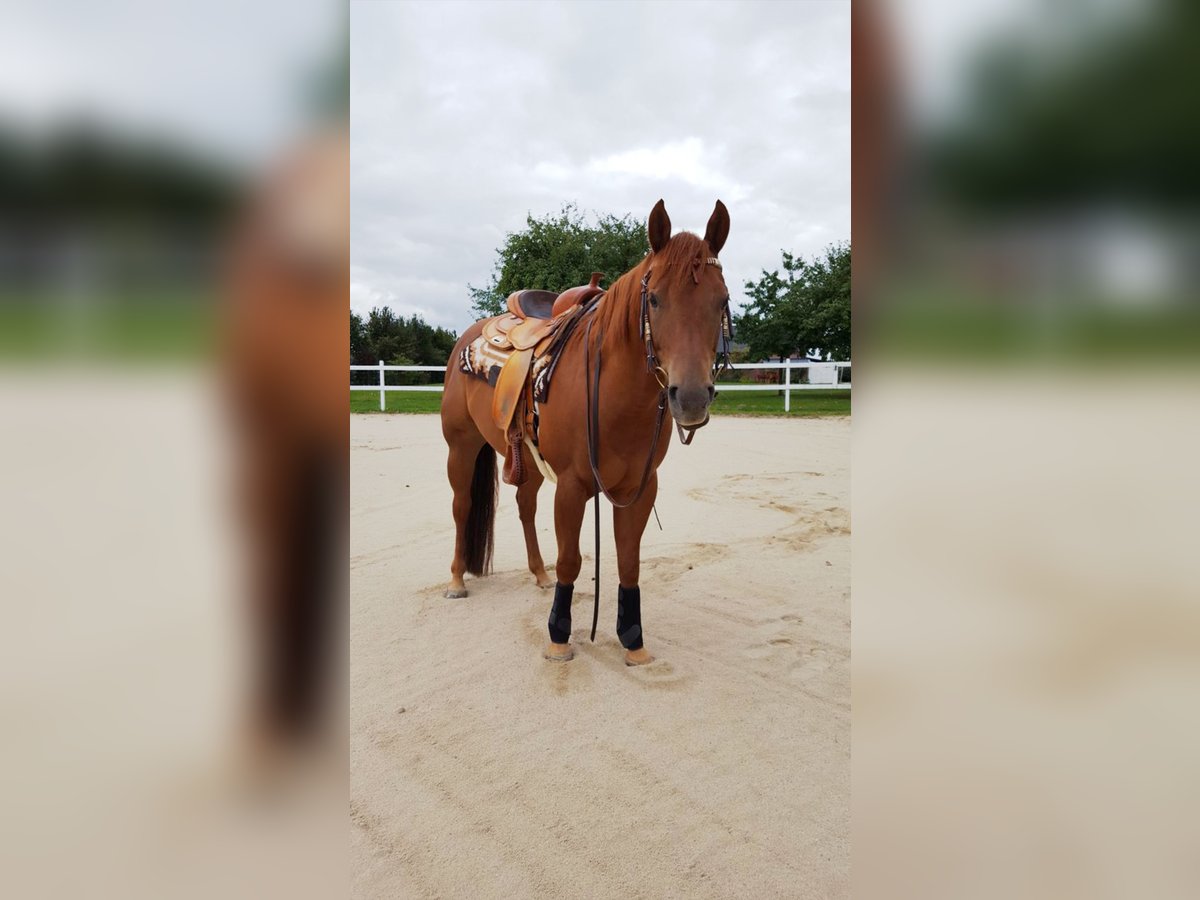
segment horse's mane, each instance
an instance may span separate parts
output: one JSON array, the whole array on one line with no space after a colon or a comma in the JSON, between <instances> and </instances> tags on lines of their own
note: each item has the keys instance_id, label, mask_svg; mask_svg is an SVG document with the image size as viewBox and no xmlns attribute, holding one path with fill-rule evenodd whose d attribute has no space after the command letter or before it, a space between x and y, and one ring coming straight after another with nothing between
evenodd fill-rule
<instances>
[{"instance_id":1,"label":"horse's mane","mask_svg":"<svg viewBox=\"0 0 1200 900\"><path fill-rule=\"evenodd\" d=\"M640 283L648 268L669 272L671 279L681 281L690 277L696 260L705 260L712 256L706 241L693 233L684 231L674 234L664 248L656 253L648 253L638 265L618 278L609 288L605 297L596 312L598 325L603 327L607 344L610 340L630 337L634 340L640 340Z\"/></svg>"}]
</instances>

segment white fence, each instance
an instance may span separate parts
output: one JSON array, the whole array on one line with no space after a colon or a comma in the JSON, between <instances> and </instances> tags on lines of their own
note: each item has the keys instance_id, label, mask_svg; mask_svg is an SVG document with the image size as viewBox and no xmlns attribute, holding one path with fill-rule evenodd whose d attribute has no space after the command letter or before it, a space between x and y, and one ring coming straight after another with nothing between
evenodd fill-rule
<instances>
[{"instance_id":1,"label":"white fence","mask_svg":"<svg viewBox=\"0 0 1200 900\"><path fill-rule=\"evenodd\" d=\"M851 368L851 362L797 362L788 360L776 363L748 363L732 364L730 368L736 370L784 370L784 377L781 383L742 384L717 383L718 392L731 391L782 391L784 398L784 412L790 412L792 391L811 390L851 390L851 383L841 381L841 370ZM386 385L386 372L444 372L447 366L419 365L385 365L381 360L377 366L350 365L350 371L378 371L378 383L369 385L350 385L350 391L379 391L380 411L386 411L386 391L412 391L441 392L444 388L443 384L423 385ZM810 369L809 383L793 382L792 371Z\"/></svg>"},{"instance_id":2,"label":"white fence","mask_svg":"<svg viewBox=\"0 0 1200 900\"><path fill-rule=\"evenodd\" d=\"M784 370L784 381L779 384L735 384L717 383L717 392L732 391L784 391L784 412L790 412L791 392L797 390L830 389L851 390L851 382L841 382L841 370L851 368L851 362L795 362L788 360L778 363L751 363L731 364L730 368L736 370ZM809 383L793 383L792 371L810 369ZM822 376L831 376L828 382L824 378L814 383L812 377L814 370Z\"/></svg>"}]
</instances>

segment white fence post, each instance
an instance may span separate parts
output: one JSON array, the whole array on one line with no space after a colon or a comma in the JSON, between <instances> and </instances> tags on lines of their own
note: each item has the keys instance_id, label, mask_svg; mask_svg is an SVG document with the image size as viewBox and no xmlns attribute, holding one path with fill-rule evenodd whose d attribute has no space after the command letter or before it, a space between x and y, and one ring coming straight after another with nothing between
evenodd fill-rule
<instances>
[{"instance_id":1,"label":"white fence post","mask_svg":"<svg viewBox=\"0 0 1200 900\"><path fill-rule=\"evenodd\" d=\"M787 359L785 367L785 400L784 409L785 413L790 413L791 372L792 370L790 355Z\"/></svg>"},{"instance_id":2,"label":"white fence post","mask_svg":"<svg viewBox=\"0 0 1200 900\"><path fill-rule=\"evenodd\" d=\"M381 359L378 364L379 368L379 383L380 389L379 393L380 411L385 413L386 409L385 370L385 363Z\"/></svg>"}]
</instances>

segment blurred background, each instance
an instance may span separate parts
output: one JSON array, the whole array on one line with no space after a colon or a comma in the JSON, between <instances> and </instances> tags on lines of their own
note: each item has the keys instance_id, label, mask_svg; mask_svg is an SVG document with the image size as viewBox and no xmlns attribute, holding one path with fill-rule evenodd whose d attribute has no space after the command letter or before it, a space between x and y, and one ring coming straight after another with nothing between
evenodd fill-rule
<instances>
[{"instance_id":1,"label":"blurred background","mask_svg":"<svg viewBox=\"0 0 1200 900\"><path fill-rule=\"evenodd\" d=\"M1090 360L1105 368L1130 357L1179 360L1200 348L1198 183L1193 164L1200 136L1190 114L1199 64L1190 49L1200 21L1196 5L1174 0L1097 0L1093 2L984 2L968 10L932 0L863 3L859 11L864 97L869 132L883 140L856 142L856 159L865 164L873 216L858 225L886 237L876 261L888 275L873 320L882 339L877 349L920 358Z\"/></svg>"},{"instance_id":2,"label":"blurred background","mask_svg":"<svg viewBox=\"0 0 1200 900\"><path fill-rule=\"evenodd\" d=\"M945 2L941 0L880 0L854 4L854 353L858 371L853 462L854 877L857 895L885 897L1190 897L1200 889L1193 811L1199 788L1200 715L1190 699L1200 687L1200 556L1196 552L1200 443L1196 173L1197 6L1182 2Z\"/></svg>"},{"instance_id":3,"label":"blurred background","mask_svg":"<svg viewBox=\"0 0 1200 900\"><path fill-rule=\"evenodd\" d=\"M1187 2L858 0L854 8L854 348L859 377L854 444L854 872L857 894L893 897L1194 897L1200 884L1193 810L1200 799L1200 607L1197 324L1196 28L1200 14ZM9 4L0 41L0 541L1 792L5 798L0 884L5 896L330 895L344 889L345 791L335 674L344 572L345 377L347 276L344 179L345 12L334 3L84 4Z\"/></svg>"},{"instance_id":4,"label":"blurred background","mask_svg":"<svg viewBox=\"0 0 1200 900\"><path fill-rule=\"evenodd\" d=\"M20 3L6 5L0 41L0 542L0 671L0 788L6 799L0 855L0 892L7 896L331 896L345 890L345 770L338 634L344 614L347 293L348 289L347 72L345 9L327 0L293 3Z\"/></svg>"},{"instance_id":5,"label":"blurred background","mask_svg":"<svg viewBox=\"0 0 1200 900\"><path fill-rule=\"evenodd\" d=\"M285 17L283 4L265 4L262 11L238 11L235 5L174 4L169 11L119 3L102 11L85 4L17 4L8 16L0 82L0 351L4 358L168 359L194 361L211 357L221 257L233 219L251 188L290 143L298 143L317 123L347 112L347 51L337 45L337 4L311 1Z\"/></svg>"}]
</instances>

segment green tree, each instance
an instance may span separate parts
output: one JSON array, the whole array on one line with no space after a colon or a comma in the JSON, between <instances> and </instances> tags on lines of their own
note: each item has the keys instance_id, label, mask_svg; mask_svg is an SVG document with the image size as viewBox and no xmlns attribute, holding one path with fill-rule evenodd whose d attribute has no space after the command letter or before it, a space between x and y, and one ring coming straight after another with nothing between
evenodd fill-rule
<instances>
[{"instance_id":1,"label":"green tree","mask_svg":"<svg viewBox=\"0 0 1200 900\"><path fill-rule=\"evenodd\" d=\"M593 271L604 272L608 283L638 263L646 254L648 246L644 224L630 216L599 215L594 225L590 225L574 204L565 204L558 214L548 214L538 219L528 214L525 230L508 234L502 247L498 249L495 267L489 283L483 288L467 285L472 298L472 313L477 318L499 315L503 310L506 297L515 290L526 289L560 290L587 283Z\"/></svg>"},{"instance_id":2,"label":"green tree","mask_svg":"<svg viewBox=\"0 0 1200 900\"><path fill-rule=\"evenodd\" d=\"M388 307L376 307L370 311L365 321L355 313L350 313L351 363L357 365L375 365L381 360L388 365L445 365L457 340L455 333L446 329L430 325L416 315L405 318L397 315ZM435 373L390 373L387 382L398 384L418 384L429 383L441 377ZM367 377L371 373L355 373Z\"/></svg>"},{"instance_id":3,"label":"green tree","mask_svg":"<svg viewBox=\"0 0 1200 900\"><path fill-rule=\"evenodd\" d=\"M351 364L366 364L357 361L365 358L366 344L366 337L364 324L362 318L352 311L350 317L350 354Z\"/></svg>"},{"instance_id":4,"label":"green tree","mask_svg":"<svg viewBox=\"0 0 1200 900\"><path fill-rule=\"evenodd\" d=\"M1200 169L1194 164L1200 151L1200 118L1182 111L1195 106L1195 86L1200 76L1200 54L1195 53L1195 36L1200 25L1200 5L1176 1L1149 5L1144 16L1096 16L1089 26L1071 22L1069 41L1060 36L1047 42L1044 29L997 38L964 76L965 100L956 112L924 139L924 175L936 191L965 211L1006 212L1073 205L1094 208L1100 200L1191 208L1200 196Z\"/></svg>"},{"instance_id":5,"label":"green tree","mask_svg":"<svg viewBox=\"0 0 1200 900\"><path fill-rule=\"evenodd\" d=\"M778 271L764 272L758 281L746 281L745 288L751 302L734 321L738 339L749 346L749 356L754 359L803 355L814 352L836 360L849 359L851 350L850 287L851 252L848 244L839 244L827 248L823 256L808 261L786 252L782 252L784 276Z\"/></svg>"}]
</instances>

